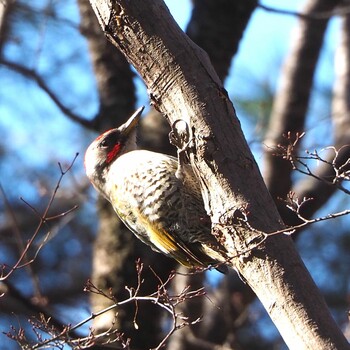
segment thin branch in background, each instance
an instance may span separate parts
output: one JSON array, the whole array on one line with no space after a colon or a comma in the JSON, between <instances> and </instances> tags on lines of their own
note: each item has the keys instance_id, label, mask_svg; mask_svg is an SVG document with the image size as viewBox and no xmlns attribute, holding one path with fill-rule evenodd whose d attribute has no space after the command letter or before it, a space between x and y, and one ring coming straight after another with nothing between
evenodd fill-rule
<instances>
[{"instance_id":1,"label":"thin branch in background","mask_svg":"<svg viewBox=\"0 0 350 350\"><path fill-rule=\"evenodd\" d=\"M311 13L304 13L296 11L280 9L258 3L257 7L268 12L270 12L283 15L287 15L297 17L306 20L321 20L328 19L334 16L342 16L346 15L350 13L350 6L343 6L339 7L332 11L327 11Z\"/></svg>"},{"instance_id":2,"label":"thin branch in background","mask_svg":"<svg viewBox=\"0 0 350 350\"><path fill-rule=\"evenodd\" d=\"M237 249L235 255L230 255L225 262L219 264L231 263L232 260L243 256L256 249L260 246L271 236L282 234L292 235L298 230L310 225L320 222L338 218L350 214L350 209L330 214L320 217L309 219L302 215L301 211L302 205L314 199L310 198L302 198L301 200L292 192L290 192L285 200L287 208L294 212L301 221L301 223L293 226L287 226L283 229L271 232L265 232L252 227L249 221L249 214L244 207L240 209L240 215L236 215L236 221L229 226L219 224L215 224L213 228L214 231L220 231L220 234L225 231L230 232L226 235L235 235L235 230L239 227L249 230L255 233L255 237L246 242L245 246L249 248L238 251ZM179 272L175 272L175 274L186 276L192 275L201 272L210 270L218 266L213 265L205 268L195 268L186 273ZM213 234L217 236L217 233Z\"/></svg>"},{"instance_id":3,"label":"thin branch in background","mask_svg":"<svg viewBox=\"0 0 350 350\"><path fill-rule=\"evenodd\" d=\"M331 186L335 186L336 188L349 195L350 195L350 191L342 184L350 180L350 160L348 157L345 161L341 161L341 153L346 151L346 148L350 147L349 145L345 145L337 149L336 147L330 146L323 149L320 152L316 150L313 151L305 150L306 155L302 156L296 154L295 148L305 134L305 133L298 134L293 135L289 132L285 137L288 142L287 145L279 145L277 146L275 155L283 158L287 160L291 163L293 170L305 175L310 176ZM332 176L324 177L317 176L317 172L313 171L308 162L313 161L323 164L331 169L333 173ZM327 151L328 155L327 157L320 156L322 151Z\"/></svg>"},{"instance_id":4,"label":"thin branch in background","mask_svg":"<svg viewBox=\"0 0 350 350\"><path fill-rule=\"evenodd\" d=\"M30 204L22 198L21 199L24 203L28 205L33 212L38 216L39 220L37 227L31 237L23 247L21 254L16 263L11 267L4 264L0 265L0 281L3 281L10 277L14 271L27 266L34 262L37 256L47 241L52 232L50 227L48 226L48 222L65 216L77 209L77 206L57 215L50 217L48 213L53 203L64 176L70 171L74 164L78 156L78 152L74 158L70 165L64 170L59 162L59 168L61 173L56 185L56 186L42 215ZM40 244L36 248L34 254L30 259L27 254L30 248L34 246L34 242L43 226L47 226L48 230Z\"/></svg>"},{"instance_id":5,"label":"thin branch in background","mask_svg":"<svg viewBox=\"0 0 350 350\"><path fill-rule=\"evenodd\" d=\"M85 291L98 294L114 302L112 305L91 315L73 326L68 325L60 329L51 324L51 319L40 315L39 319L33 318L29 321L38 341L34 344L30 344L23 327L16 328L12 326L9 332L5 333L10 339L14 340L24 348L38 349L51 348L61 349L65 344L70 345L74 348L83 349L98 343L103 344L118 343L122 349L129 349L130 339L125 337L124 333L119 330L114 329L114 323L109 330L103 333L95 334L91 329L88 336L74 339L71 337L71 333L89 322L113 309L117 309L120 306L130 303L151 302L166 311L172 317L172 324L168 332L154 350L160 350L174 332L184 327L198 323L202 319L191 320L181 312L176 311L178 306L190 299L205 296L204 288L194 290L190 290L190 286L185 287L180 293L174 295L169 292L170 284L177 274L171 273L164 282L154 269L150 268L152 272L159 282L156 291L147 295L141 295L140 289L143 282L143 264L138 260L136 263L137 279L137 283L136 287L125 287L129 293L129 297L121 301L117 302L114 297L112 292L108 294L98 288L88 280L84 289ZM136 320L137 313L134 314L134 324L137 325ZM44 339L44 335L48 335L48 338Z\"/></svg>"},{"instance_id":6,"label":"thin branch in background","mask_svg":"<svg viewBox=\"0 0 350 350\"><path fill-rule=\"evenodd\" d=\"M288 230L294 230L299 229L311 224L332 219L338 218L342 216L348 215L350 214L350 210L346 210L339 212L333 213L320 217L312 219L308 219L301 214L301 210L303 205L313 199L311 198L305 198L305 197L300 200L292 191L288 195L286 202L288 208L294 212L302 222L301 224L292 226L287 229ZM282 233L287 230L282 230L280 231L276 231L268 235Z\"/></svg>"},{"instance_id":7,"label":"thin branch in background","mask_svg":"<svg viewBox=\"0 0 350 350\"><path fill-rule=\"evenodd\" d=\"M267 233L254 228L250 225L248 220L248 216L244 215L240 218L238 218L238 222L242 222L242 225L247 225L249 229L261 235L256 238L257 242L255 246L251 247L251 241L247 246L251 248L248 251L256 248L260 245L270 236L281 234L286 234L291 235L297 230L309 225L320 222L345 216L350 214L350 209L334 213L328 214L324 216L311 219L309 219L302 215L301 211L304 204L308 202L313 200L313 198L307 198L305 197L301 199L297 197L295 193L291 191L288 194L287 199L284 200L288 209L295 213L302 222L300 224L286 227L286 228L276 231ZM239 253L236 257L246 253L246 251Z\"/></svg>"},{"instance_id":8,"label":"thin branch in background","mask_svg":"<svg viewBox=\"0 0 350 350\"><path fill-rule=\"evenodd\" d=\"M302 215L301 210L304 204L312 200L312 198L304 198L300 199L292 192L290 192L285 200L287 208L294 212L301 221L299 225L288 226L283 229L271 232L265 232L257 229L251 226L248 213L241 209L241 215L236 217L237 221L231 226L216 224L214 229L224 232L225 230L229 232L229 234L234 234L235 231L232 232L232 226L236 230L239 226L247 230L254 232L257 235L244 245L249 248L238 251L235 255L229 256L226 262L228 263L233 259L241 257L252 251L260 246L271 236L282 234L292 235L298 230L307 226L320 222L345 216L350 214L350 210L346 210L311 219L309 219Z\"/></svg>"},{"instance_id":9,"label":"thin branch in background","mask_svg":"<svg viewBox=\"0 0 350 350\"><path fill-rule=\"evenodd\" d=\"M94 129L94 122L86 119L72 112L72 110L64 105L60 100L58 96L52 91L45 81L43 77L40 76L38 72L33 69L28 68L23 65L4 59L6 58L1 58L0 63L1 64L21 74L27 78L32 80L36 82L41 89L47 94L56 105L67 117L83 126L90 129Z\"/></svg>"},{"instance_id":10,"label":"thin branch in background","mask_svg":"<svg viewBox=\"0 0 350 350\"><path fill-rule=\"evenodd\" d=\"M23 242L22 237L15 215L13 211L10 203L7 197L4 188L0 183L0 191L4 201L5 207L5 211L8 216L16 242L16 243L20 257L25 250L25 246ZM26 269L28 273L31 278L30 279L33 285L34 296L38 301L42 302L44 299L41 293L38 278L31 265L31 264L26 265ZM27 254L23 254L23 262L28 264L28 258Z\"/></svg>"}]
</instances>

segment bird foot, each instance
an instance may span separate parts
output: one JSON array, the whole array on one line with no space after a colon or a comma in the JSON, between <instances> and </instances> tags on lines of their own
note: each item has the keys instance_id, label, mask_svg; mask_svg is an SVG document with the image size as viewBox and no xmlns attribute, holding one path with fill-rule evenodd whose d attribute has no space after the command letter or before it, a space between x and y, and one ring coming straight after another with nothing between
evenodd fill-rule
<instances>
[{"instance_id":1,"label":"bird foot","mask_svg":"<svg viewBox=\"0 0 350 350\"><path fill-rule=\"evenodd\" d=\"M171 130L169 134L169 139L170 143L177 147L178 163L178 168L175 174L178 179L183 179L183 168L184 164L188 163L189 159L187 153L191 146L190 146L193 141L193 137L191 131L187 122L182 119L177 119L172 125Z\"/></svg>"}]
</instances>

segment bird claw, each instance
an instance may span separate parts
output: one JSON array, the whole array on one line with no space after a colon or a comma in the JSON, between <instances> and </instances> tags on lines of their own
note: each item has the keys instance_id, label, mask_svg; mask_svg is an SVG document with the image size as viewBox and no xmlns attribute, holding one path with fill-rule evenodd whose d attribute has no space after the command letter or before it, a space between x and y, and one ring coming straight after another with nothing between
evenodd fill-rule
<instances>
[{"instance_id":1,"label":"bird claw","mask_svg":"<svg viewBox=\"0 0 350 350\"><path fill-rule=\"evenodd\" d=\"M193 141L193 137L188 124L185 120L181 119L177 119L172 125L171 130L169 134L169 140L171 144L177 147L178 163L178 168L175 174L176 178L183 179L183 165L188 163L188 159L187 152L190 148L190 145Z\"/></svg>"},{"instance_id":2,"label":"bird claw","mask_svg":"<svg viewBox=\"0 0 350 350\"><path fill-rule=\"evenodd\" d=\"M191 140L191 134L190 129L188 124L185 120L181 119L178 119L172 124L170 134L169 132L169 137L170 143L177 147L177 148L181 150L185 150L188 146Z\"/></svg>"}]
</instances>

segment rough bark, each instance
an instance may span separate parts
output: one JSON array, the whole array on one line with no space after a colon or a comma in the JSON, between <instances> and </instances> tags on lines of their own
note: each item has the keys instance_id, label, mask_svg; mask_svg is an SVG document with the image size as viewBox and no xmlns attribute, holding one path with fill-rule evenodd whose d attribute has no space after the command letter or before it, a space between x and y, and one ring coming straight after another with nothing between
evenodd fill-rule
<instances>
[{"instance_id":1,"label":"rough bark","mask_svg":"<svg viewBox=\"0 0 350 350\"><path fill-rule=\"evenodd\" d=\"M256 6L256 1L240 0L236 1L226 0L214 1L193 1L192 14L187 28L186 33L194 42L207 52L211 62L220 79L224 81L228 74L233 56L237 53L239 44L249 20ZM235 319L240 317L241 312L246 309L246 305L255 298L253 291L238 278L230 278L231 283L226 283L226 277L214 295L208 291L210 298L214 298L219 307L215 308L205 297L194 303L181 305L181 310L186 314L197 316L204 314L210 314L211 318L206 318L200 323L190 327L179 330L171 339L168 345L168 349L193 349L193 340L200 339L208 341L208 344L230 344L233 348L237 348L236 327L234 327ZM197 276L189 275L183 280L184 284L194 286L204 282L204 275L199 282ZM165 122L164 118L158 113L159 117ZM223 309L231 311L223 313ZM243 297L237 298L238 293ZM235 296L231 299L231 294ZM180 287L176 284L175 288Z\"/></svg>"},{"instance_id":2,"label":"rough bark","mask_svg":"<svg viewBox=\"0 0 350 350\"><path fill-rule=\"evenodd\" d=\"M283 66L280 80L278 86L278 91L274 101L267 133L264 143L266 146L264 164L265 169L264 174L265 181L272 196L275 200L278 198L285 198L288 193L292 188L292 166L288 161L276 155L276 145L286 145L287 142L284 136L289 132L294 134L303 132L305 123L314 75L319 55L323 42L324 34L329 20L328 18L318 19L308 19L300 18L298 23L293 33L292 39L293 45ZM327 0L308 0L302 12L309 15L334 9L341 1ZM292 224L295 218L282 201L277 201L278 208L284 220L288 224Z\"/></svg>"},{"instance_id":3,"label":"rough bark","mask_svg":"<svg viewBox=\"0 0 350 350\"><path fill-rule=\"evenodd\" d=\"M271 232L278 230L283 227L275 206L265 186L254 159L244 138L233 108L219 79L209 62L207 55L186 36L182 32L172 18L168 10L161 1L92 1L92 5L107 36L124 54L130 63L137 69L147 86L153 105L163 112L171 123L180 117L186 121L193 132L195 148L191 163L198 171L208 212L212 219L214 231L224 234L223 241L232 256L238 255L232 262L255 292L266 309L289 347L293 349L348 349L348 344L332 318L323 300L296 251L290 238L284 235L273 235L253 250L254 241L260 237L256 230ZM249 226L241 220L244 209L248 215Z\"/></svg>"},{"instance_id":4,"label":"rough bark","mask_svg":"<svg viewBox=\"0 0 350 350\"><path fill-rule=\"evenodd\" d=\"M186 32L189 37L198 45L208 53L212 64L218 75L221 80L225 80L228 74L233 56L237 53L239 44L247 24L257 4L256 0L245 0L233 1L229 0L211 1L210 0L200 1L193 1L192 14ZM163 153L174 154L174 147L169 147L168 134L170 130L168 124L160 114L153 109L150 114L146 118L141 121L141 129L145 128L147 130L142 131L141 147L157 151L161 150Z\"/></svg>"}]
</instances>

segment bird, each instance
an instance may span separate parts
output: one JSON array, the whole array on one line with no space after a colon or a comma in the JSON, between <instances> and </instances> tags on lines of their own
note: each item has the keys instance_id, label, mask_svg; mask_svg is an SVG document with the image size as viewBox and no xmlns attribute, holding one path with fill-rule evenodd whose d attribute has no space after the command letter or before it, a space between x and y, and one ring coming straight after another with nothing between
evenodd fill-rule
<instances>
[{"instance_id":1,"label":"bird","mask_svg":"<svg viewBox=\"0 0 350 350\"><path fill-rule=\"evenodd\" d=\"M186 267L192 269L198 268L205 269L212 267L223 273L227 272L226 262L228 254L223 245L219 243L211 233L211 221L205 210L199 184L189 164L182 164L182 175L180 179L176 174L178 167L178 159L172 156L146 150L138 149L136 141L136 130L143 110L142 106L122 126L107 131L96 138L88 147L85 154L84 163L87 176L95 189L108 200L121 220L137 238L157 252L172 258Z\"/></svg>"}]
</instances>

